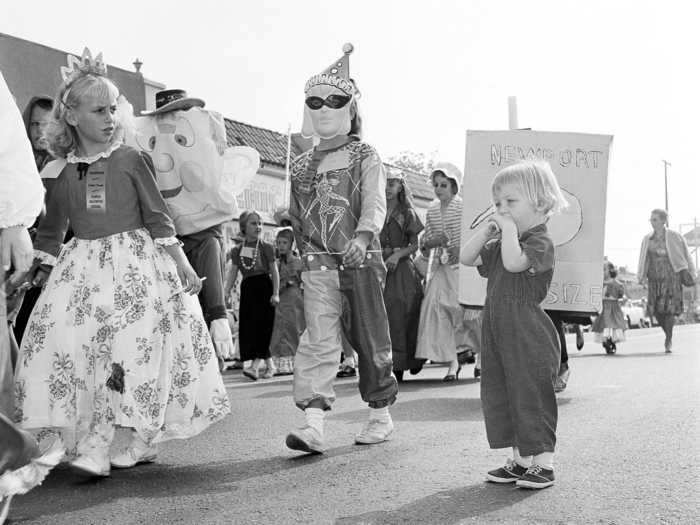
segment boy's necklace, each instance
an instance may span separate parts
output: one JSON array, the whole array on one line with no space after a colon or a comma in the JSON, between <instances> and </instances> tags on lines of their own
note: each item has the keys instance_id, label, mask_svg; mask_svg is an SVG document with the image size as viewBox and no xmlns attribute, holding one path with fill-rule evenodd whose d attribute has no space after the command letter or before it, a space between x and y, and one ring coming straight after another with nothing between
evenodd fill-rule
<instances>
[{"instance_id":1,"label":"boy's necklace","mask_svg":"<svg viewBox=\"0 0 700 525\"><path fill-rule=\"evenodd\" d=\"M255 245L251 259L252 259L250 265L246 264L242 255L241 256L242 249L239 253L239 261L241 267L248 271L252 270L255 266L257 259L259 244L259 239L256 239ZM247 241L244 241L243 247L245 247Z\"/></svg>"}]
</instances>

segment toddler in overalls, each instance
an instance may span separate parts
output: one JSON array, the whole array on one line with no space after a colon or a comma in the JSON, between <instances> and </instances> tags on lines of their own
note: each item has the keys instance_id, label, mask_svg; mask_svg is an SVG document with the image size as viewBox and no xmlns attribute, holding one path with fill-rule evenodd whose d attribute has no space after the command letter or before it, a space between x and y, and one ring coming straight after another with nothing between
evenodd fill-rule
<instances>
[{"instance_id":1,"label":"toddler in overalls","mask_svg":"<svg viewBox=\"0 0 700 525\"><path fill-rule=\"evenodd\" d=\"M488 279L486 298L483 311L481 397L488 441L491 448L513 448L513 458L502 467L487 473L487 480L498 483L515 483L517 487L539 489L554 484L553 459L556 439L557 407L554 388L560 361L560 350L555 327L540 305L546 296L554 271L554 245L547 232L546 222L549 216L567 205L555 177L547 163L527 161L512 165L500 171L493 180L492 191L496 212L464 246L461 255L461 263L478 267L479 274Z\"/></svg>"},{"instance_id":2,"label":"toddler in overalls","mask_svg":"<svg viewBox=\"0 0 700 525\"><path fill-rule=\"evenodd\" d=\"M355 439L356 444L372 444L385 441L394 430L388 408L395 400L398 388L392 372L392 359L388 320L383 300L383 282L386 272L382 258L379 235L384 223L386 211L384 166L374 148L360 140L361 124L357 106L358 90L348 74L348 56L353 46L346 44L343 57L323 73L312 77L306 84L303 135L314 138L315 147L297 158L292 164L290 211L303 263L304 307L307 327L302 335L295 359L294 380L294 398L296 405L305 412L306 425L286 436L288 448L318 454L325 449L323 422L325 411L330 410L335 398L333 386L341 350L341 329L358 353L359 387L362 398L370 406L369 421Z\"/></svg>"}]
</instances>

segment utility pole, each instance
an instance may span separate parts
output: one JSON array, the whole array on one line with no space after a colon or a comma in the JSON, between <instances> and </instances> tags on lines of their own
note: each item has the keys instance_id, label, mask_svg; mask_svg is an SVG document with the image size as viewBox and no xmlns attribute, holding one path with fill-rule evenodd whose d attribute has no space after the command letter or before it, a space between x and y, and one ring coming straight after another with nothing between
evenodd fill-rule
<instances>
[{"instance_id":1,"label":"utility pole","mask_svg":"<svg viewBox=\"0 0 700 525\"><path fill-rule=\"evenodd\" d=\"M509 120L509 129L514 130L518 128L517 102L517 96L508 96Z\"/></svg>"},{"instance_id":2,"label":"utility pole","mask_svg":"<svg viewBox=\"0 0 700 525\"><path fill-rule=\"evenodd\" d=\"M671 163L665 160L661 160L664 164L664 175L665 197L665 208L667 215L669 214L668 193L667 167L671 166ZM667 225L671 223L670 222L667 217Z\"/></svg>"}]
</instances>

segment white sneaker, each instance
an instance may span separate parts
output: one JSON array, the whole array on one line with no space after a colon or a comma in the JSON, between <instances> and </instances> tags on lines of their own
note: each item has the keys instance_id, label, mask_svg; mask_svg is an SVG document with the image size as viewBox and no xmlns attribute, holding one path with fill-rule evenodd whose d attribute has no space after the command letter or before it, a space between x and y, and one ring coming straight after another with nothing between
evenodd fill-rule
<instances>
[{"instance_id":1,"label":"white sneaker","mask_svg":"<svg viewBox=\"0 0 700 525\"><path fill-rule=\"evenodd\" d=\"M157 449L155 445L147 446L144 448L132 444L117 455L112 457L110 461L112 467L117 468L130 468L139 464L150 463L154 462L157 457Z\"/></svg>"},{"instance_id":2,"label":"white sneaker","mask_svg":"<svg viewBox=\"0 0 700 525\"><path fill-rule=\"evenodd\" d=\"M109 457L106 455L101 457L95 454L91 455L81 455L71 462L70 465L73 469L84 475L95 477L106 477L110 475L110 466Z\"/></svg>"},{"instance_id":3,"label":"white sneaker","mask_svg":"<svg viewBox=\"0 0 700 525\"><path fill-rule=\"evenodd\" d=\"M355 436L355 444L376 444L388 440L393 432L394 428L391 418L386 421L383 421L375 419L370 419L365 425L361 431Z\"/></svg>"},{"instance_id":4,"label":"white sneaker","mask_svg":"<svg viewBox=\"0 0 700 525\"><path fill-rule=\"evenodd\" d=\"M251 367L243 369L243 375L256 382L259 378L259 373L258 369L251 366Z\"/></svg>"},{"instance_id":5,"label":"white sneaker","mask_svg":"<svg viewBox=\"0 0 700 525\"><path fill-rule=\"evenodd\" d=\"M325 445L322 433L310 426L306 426L288 434L286 438L286 446L293 450L298 450L313 454L319 454L325 452Z\"/></svg>"}]
</instances>

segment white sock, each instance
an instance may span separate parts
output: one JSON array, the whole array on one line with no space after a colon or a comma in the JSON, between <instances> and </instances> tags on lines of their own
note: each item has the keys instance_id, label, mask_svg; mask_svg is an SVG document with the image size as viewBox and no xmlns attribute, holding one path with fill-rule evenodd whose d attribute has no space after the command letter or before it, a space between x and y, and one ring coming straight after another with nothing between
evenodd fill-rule
<instances>
[{"instance_id":1,"label":"white sock","mask_svg":"<svg viewBox=\"0 0 700 525\"><path fill-rule=\"evenodd\" d=\"M553 470L553 466L554 452L544 452L534 456L533 460L533 464L541 466L551 470Z\"/></svg>"},{"instance_id":2,"label":"white sock","mask_svg":"<svg viewBox=\"0 0 700 525\"><path fill-rule=\"evenodd\" d=\"M513 447L513 451L514 461L519 465L523 467L527 468L531 466L533 462L533 457L532 455L524 457L520 455L518 447Z\"/></svg>"},{"instance_id":3,"label":"white sock","mask_svg":"<svg viewBox=\"0 0 700 525\"><path fill-rule=\"evenodd\" d=\"M324 418L325 414L323 409L317 408L306 408L304 412L305 412L305 416L307 425L319 432L319 434L323 434Z\"/></svg>"},{"instance_id":4,"label":"white sock","mask_svg":"<svg viewBox=\"0 0 700 525\"><path fill-rule=\"evenodd\" d=\"M371 408L370 406L369 413L369 420L378 420L383 422L387 422L391 420L388 406L381 408Z\"/></svg>"}]
</instances>

